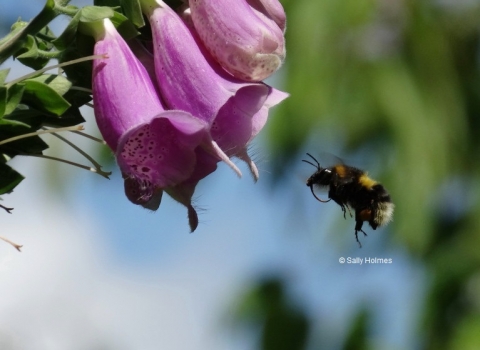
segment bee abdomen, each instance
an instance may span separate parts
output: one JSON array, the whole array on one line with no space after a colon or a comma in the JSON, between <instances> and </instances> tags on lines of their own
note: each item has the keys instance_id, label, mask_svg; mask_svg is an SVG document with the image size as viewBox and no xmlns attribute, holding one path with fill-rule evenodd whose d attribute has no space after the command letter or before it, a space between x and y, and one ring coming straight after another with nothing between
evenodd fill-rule
<instances>
[{"instance_id":1,"label":"bee abdomen","mask_svg":"<svg viewBox=\"0 0 480 350\"><path fill-rule=\"evenodd\" d=\"M373 188L377 193L377 197L376 204L374 221L377 225L382 226L386 225L391 221L393 217L394 205L391 200L391 198L389 194L381 184L376 184Z\"/></svg>"}]
</instances>

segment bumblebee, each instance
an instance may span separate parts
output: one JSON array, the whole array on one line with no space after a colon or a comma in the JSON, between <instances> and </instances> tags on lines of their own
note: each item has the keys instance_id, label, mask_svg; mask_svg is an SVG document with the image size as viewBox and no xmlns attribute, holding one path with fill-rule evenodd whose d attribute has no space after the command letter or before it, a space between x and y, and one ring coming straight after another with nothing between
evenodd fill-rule
<instances>
[{"instance_id":1,"label":"bumblebee","mask_svg":"<svg viewBox=\"0 0 480 350\"><path fill-rule=\"evenodd\" d=\"M332 200L340 206L343 212L345 219L347 209L352 218L350 207L355 211L355 237L360 247L362 246L358 238L358 232L362 232L366 237L367 235L362 229L364 220L375 230L379 226L387 225L392 219L394 207L389 194L383 186L374 180L368 177L367 173L357 168L342 164L338 164L331 167L322 168L320 164L311 154L306 153L315 163L315 164L308 160L302 160L318 169L313 175L308 178L306 185L310 188L313 195L320 202L325 203ZM314 186L328 188L328 200L322 200L314 193Z\"/></svg>"}]
</instances>

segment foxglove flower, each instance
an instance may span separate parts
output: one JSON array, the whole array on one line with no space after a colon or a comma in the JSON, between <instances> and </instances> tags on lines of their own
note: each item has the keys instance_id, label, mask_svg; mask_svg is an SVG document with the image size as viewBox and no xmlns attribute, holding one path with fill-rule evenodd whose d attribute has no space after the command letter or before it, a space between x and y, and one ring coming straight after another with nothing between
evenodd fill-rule
<instances>
[{"instance_id":1,"label":"foxglove flower","mask_svg":"<svg viewBox=\"0 0 480 350\"><path fill-rule=\"evenodd\" d=\"M169 108L184 110L197 116L208 124L213 138L221 149L229 156L236 156L247 162L256 180L258 176L258 171L246 152L246 147L249 141L263 128L268 116L268 109L284 99L289 95L262 83L247 83L234 78L223 70L213 59L198 46L192 34L178 15L160 0L141 0L142 8L151 23L154 48L155 67L157 79L163 99Z\"/></svg>"},{"instance_id":2,"label":"foxglove flower","mask_svg":"<svg viewBox=\"0 0 480 350\"><path fill-rule=\"evenodd\" d=\"M145 68L130 50L109 19L105 19L101 30L96 29L94 54L107 54L108 58L95 59L93 65L93 91L95 115L99 129L107 143L114 152L125 181L125 193L132 202L153 210L158 209L163 191L187 181L194 175L196 182L216 169L210 164L201 169L203 158L208 157L215 166L219 160L224 159L231 165L230 161L211 138L207 123L187 112L175 110L165 110ZM181 203L187 205L190 214L191 203L182 197ZM202 159L198 162L197 153Z\"/></svg>"},{"instance_id":3,"label":"foxglove flower","mask_svg":"<svg viewBox=\"0 0 480 350\"><path fill-rule=\"evenodd\" d=\"M197 32L209 52L221 65L227 71L237 78L248 81L260 81L268 77L280 67L285 56L284 30L285 26L285 15L282 5L276 0L241 0L229 1L207 0L189 0L190 9L193 22Z\"/></svg>"}]
</instances>

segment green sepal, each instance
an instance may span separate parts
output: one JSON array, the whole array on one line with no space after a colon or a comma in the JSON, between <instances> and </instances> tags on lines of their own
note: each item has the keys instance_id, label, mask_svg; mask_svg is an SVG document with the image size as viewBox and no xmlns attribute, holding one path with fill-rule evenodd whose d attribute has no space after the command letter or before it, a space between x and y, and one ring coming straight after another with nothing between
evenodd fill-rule
<instances>
[{"instance_id":1,"label":"green sepal","mask_svg":"<svg viewBox=\"0 0 480 350\"><path fill-rule=\"evenodd\" d=\"M104 29L101 21L106 18L110 19L124 39L127 40L131 39L140 34L131 21L125 16L109 7L91 6L87 6L82 9L82 16L78 28L81 33L98 38L102 36Z\"/></svg>"}]
</instances>

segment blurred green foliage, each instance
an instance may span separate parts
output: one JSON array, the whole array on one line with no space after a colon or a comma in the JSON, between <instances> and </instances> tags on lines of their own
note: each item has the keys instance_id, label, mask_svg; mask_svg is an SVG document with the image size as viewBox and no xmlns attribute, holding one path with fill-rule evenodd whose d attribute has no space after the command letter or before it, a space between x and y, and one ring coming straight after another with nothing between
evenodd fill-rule
<instances>
[{"instance_id":1,"label":"blurred green foliage","mask_svg":"<svg viewBox=\"0 0 480 350\"><path fill-rule=\"evenodd\" d=\"M304 312L288 298L285 288L285 282L280 277L272 276L261 280L245 295L237 308L234 312L236 316L236 327L242 326L242 324L252 325L261 330L261 336L258 342L258 348L265 350L302 350L307 348L310 323Z\"/></svg>"},{"instance_id":2,"label":"blurred green foliage","mask_svg":"<svg viewBox=\"0 0 480 350\"><path fill-rule=\"evenodd\" d=\"M287 169L300 161L304 147L319 147L307 150L314 154L322 152L323 138L338 140L346 153L366 149L370 160L379 163L380 178L391 194L396 206L392 243L407 250L412 258L423 263L430 277L424 311L418 311L421 328L417 334L424 349L480 349L480 206L479 202L480 182L480 68L480 1L354 0L286 1L282 3L287 13L287 58L283 69L283 88L292 96L276 109L276 116L269 121L269 147L277 180L292 173ZM352 332L355 342L346 341L345 349L368 349L365 321L366 315L358 314L359 325Z\"/></svg>"}]
</instances>

